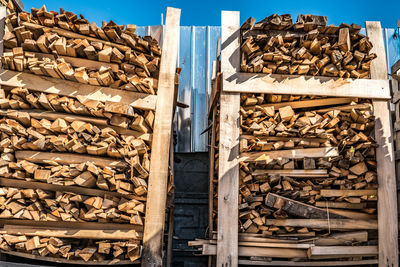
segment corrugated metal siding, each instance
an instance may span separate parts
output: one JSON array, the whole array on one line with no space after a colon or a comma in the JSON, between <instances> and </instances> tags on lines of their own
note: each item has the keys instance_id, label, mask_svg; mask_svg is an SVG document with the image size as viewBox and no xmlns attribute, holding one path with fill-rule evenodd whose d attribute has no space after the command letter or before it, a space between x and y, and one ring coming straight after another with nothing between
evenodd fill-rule
<instances>
[{"instance_id":1,"label":"corrugated metal siding","mask_svg":"<svg viewBox=\"0 0 400 267\"><path fill-rule=\"evenodd\" d=\"M211 90L211 83L212 63L216 57L216 50L217 40L220 36L220 26L181 26L180 37L180 44L178 54L178 60L177 64L182 70L180 77L178 100L190 106L186 109L178 108L175 117L175 129L177 133L177 137L176 152L203 152L208 151L206 134L201 135L202 131L207 128L207 118L208 96ZM387 54L388 66L388 70L400 57L400 43L398 38L394 40L393 35L396 29L390 28L385 28L383 32ZM158 39L161 35L161 26L144 26L137 29L138 35L150 35Z\"/></svg>"}]
</instances>

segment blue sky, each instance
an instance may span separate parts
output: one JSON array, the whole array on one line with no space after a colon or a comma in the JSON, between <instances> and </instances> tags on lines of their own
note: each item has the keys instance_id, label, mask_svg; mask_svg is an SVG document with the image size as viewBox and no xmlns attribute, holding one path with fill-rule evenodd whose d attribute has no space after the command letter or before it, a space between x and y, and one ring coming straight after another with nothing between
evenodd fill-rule
<instances>
[{"instance_id":1,"label":"blue sky","mask_svg":"<svg viewBox=\"0 0 400 267\"><path fill-rule=\"evenodd\" d=\"M161 14L165 12L167 6L182 8L181 25L220 26L220 10L233 10L241 12L241 22L251 16L259 20L273 13L283 14L290 13L295 21L297 14L312 14L328 16L328 24L333 24L338 25L342 22L350 23L355 23L363 25L366 20L377 20L381 21L383 27L392 28L396 27L396 22L400 17L400 0L376 0L352 1L348 0L316 1L299 0L295 1L291 0L240 0L204 0L200 1L196 0L183 0L167 1L143 0L139 1L133 0L60 0L56 1L44 0L23 0L26 10L30 10L31 7L39 8L44 3L49 10L58 10L60 6L67 10L82 14L90 21L94 21L98 24L103 20L113 20L119 24L136 24L140 26L152 25L156 25L160 24Z\"/></svg>"}]
</instances>

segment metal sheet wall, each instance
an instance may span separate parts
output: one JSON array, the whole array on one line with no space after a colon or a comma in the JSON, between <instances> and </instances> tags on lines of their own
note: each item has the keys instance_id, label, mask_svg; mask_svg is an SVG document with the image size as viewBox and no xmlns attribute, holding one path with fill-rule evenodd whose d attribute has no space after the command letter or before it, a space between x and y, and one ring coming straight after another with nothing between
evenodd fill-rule
<instances>
[{"instance_id":1,"label":"metal sheet wall","mask_svg":"<svg viewBox=\"0 0 400 267\"><path fill-rule=\"evenodd\" d=\"M220 26L181 26L180 37L180 44L178 54L178 60L177 64L182 70L180 77L178 100L190 106L186 109L178 108L175 117L175 128L177 135L177 143L175 148L176 152L203 152L208 151L208 143L206 134L201 135L202 131L207 128L207 116L208 98L211 88L211 81L212 63L216 57L216 50L217 40L220 36ZM400 43L398 38L394 40L393 36L395 32L395 28L385 28L383 32L387 54L388 68L400 59ZM154 36L158 39L161 35L161 26L144 26L137 29L138 35L150 35Z\"/></svg>"}]
</instances>

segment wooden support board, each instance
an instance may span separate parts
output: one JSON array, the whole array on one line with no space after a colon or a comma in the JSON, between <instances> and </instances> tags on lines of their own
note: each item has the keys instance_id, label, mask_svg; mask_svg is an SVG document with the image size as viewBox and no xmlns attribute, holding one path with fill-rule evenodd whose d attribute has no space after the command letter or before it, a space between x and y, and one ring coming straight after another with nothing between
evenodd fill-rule
<instances>
[{"instance_id":1,"label":"wooden support board","mask_svg":"<svg viewBox=\"0 0 400 267\"><path fill-rule=\"evenodd\" d=\"M388 101L378 100L373 100L374 113L376 122L375 129L375 136L378 146L376 150L377 165L378 189L378 229L379 251L379 266L398 266L399 262L398 257L398 244L397 201L393 141L391 125L391 115ZM387 79L387 70L386 55L380 22L366 22L366 28L367 34L373 44L372 53L375 53L379 56L371 63L371 79Z\"/></svg>"},{"instance_id":2,"label":"wooden support board","mask_svg":"<svg viewBox=\"0 0 400 267\"><path fill-rule=\"evenodd\" d=\"M239 173L239 126L240 94L221 91L220 98L220 127L218 190L218 227L217 250L217 266L238 266L238 210L237 205L238 201ZM239 51L240 43L239 39L240 35L240 13L236 12L222 11L221 18L221 69L222 73L231 71L236 72L240 70L240 56Z\"/></svg>"},{"instance_id":3,"label":"wooden support board","mask_svg":"<svg viewBox=\"0 0 400 267\"><path fill-rule=\"evenodd\" d=\"M148 179L148 200L146 206L146 212L145 227L143 241L143 250L142 267L162 266L162 254L166 204L167 192L167 185L169 174L168 170L170 151L170 140L172 125L174 97L175 75L180 28L179 26L181 9L167 7L167 11L163 42L158 88L158 100L156 104L156 111L154 125L150 171L150 175Z\"/></svg>"}]
</instances>

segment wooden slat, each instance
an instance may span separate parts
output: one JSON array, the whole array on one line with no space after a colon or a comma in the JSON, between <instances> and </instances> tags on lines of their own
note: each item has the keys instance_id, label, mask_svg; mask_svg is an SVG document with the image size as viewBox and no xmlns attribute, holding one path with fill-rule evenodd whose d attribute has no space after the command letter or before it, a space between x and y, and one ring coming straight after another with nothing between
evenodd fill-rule
<instances>
[{"instance_id":1,"label":"wooden slat","mask_svg":"<svg viewBox=\"0 0 400 267\"><path fill-rule=\"evenodd\" d=\"M143 226L141 225L114 223L85 222L80 222L58 221L37 221L31 220L9 219L0 219L0 226L9 225L34 226L35 227L52 227L56 228L57 227L73 229L81 229L104 230L134 230L138 231L143 232Z\"/></svg>"},{"instance_id":2,"label":"wooden slat","mask_svg":"<svg viewBox=\"0 0 400 267\"><path fill-rule=\"evenodd\" d=\"M398 253L398 246L397 199L393 143L393 139L391 125L391 115L388 101L373 101L375 121L375 137L378 146L376 150L378 187L378 219L379 227L378 231L379 249L379 266L399 266ZM380 22L366 22L366 31L369 38L373 45L371 52L377 54L377 58L371 62L371 79L387 79L387 69L385 48L383 38Z\"/></svg>"},{"instance_id":3,"label":"wooden slat","mask_svg":"<svg viewBox=\"0 0 400 267\"><path fill-rule=\"evenodd\" d=\"M236 93L229 93L221 91L220 96L220 117L219 156L218 181L218 234L216 250L217 255L216 266L237 266L238 256L238 210L237 205L238 201L239 173L239 163L238 159L239 153L239 127L240 95ZM240 46L240 12L222 11L221 16L221 71L239 71L240 67L240 54L239 50Z\"/></svg>"},{"instance_id":4,"label":"wooden slat","mask_svg":"<svg viewBox=\"0 0 400 267\"><path fill-rule=\"evenodd\" d=\"M398 60L391 68L391 74L393 74L397 72L399 69L400 71L400 60Z\"/></svg>"},{"instance_id":5,"label":"wooden slat","mask_svg":"<svg viewBox=\"0 0 400 267\"><path fill-rule=\"evenodd\" d=\"M316 169L312 170L296 169L292 169L272 170L256 169L255 171L251 173L251 175L255 176L262 175L279 174L282 176L297 177L312 178L310 177L322 178L329 177L328 172L327 174L327 169Z\"/></svg>"},{"instance_id":6,"label":"wooden slat","mask_svg":"<svg viewBox=\"0 0 400 267\"><path fill-rule=\"evenodd\" d=\"M102 157L85 155L81 154L65 153L53 153L37 151L32 151L25 150L21 151L16 151L15 154L16 159L21 160L26 160L35 163L42 163L55 162L66 165L71 164L81 163L89 161L94 163L96 166L105 167L109 166L110 167L117 167L124 168L128 166L127 162L119 160Z\"/></svg>"},{"instance_id":7,"label":"wooden slat","mask_svg":"<svg viewBox=\"0 0 400 267\"><path fill-rule=\"evenodd\" d=\"M0 56L3 56L4 48L4 43L3 39L5 30L5 22L7 14L7 12L6 7L2 6L0 6ZM1 66L1 62L0 64Z\"/></svg>"},{"instance_id":8,"label":"wooden slat","mask_svg":"<svg viewBox=\"0 0 400 267\"><path fill-rule=\"evenodd\" d=\"M238 249L238 256L244 257L255 256L262 257L285 258L307 258L307 251L303 249L283 248L279 248L257 247L253 247L239 246ZM203 244L202 249L202 255L217 255L217 260L219 256L217 253L217 246L210 244ZM238 266L236 265L224 265L227 266Z\"/></svg>"},{"instance_id":9,"label":"wooden slat","mask_svg":"<svg viewBox=\"0 0 400 267\"><path fill-rule=\"evenodd\" d=\"M146 201L146 198L138 196L131 194L121 194L117 192L113 192L97 189L80 187L76 186L66 186L62 185L50 184L39 182L35 182L16 179L0 178L0 186L13 187L26 188L47 190L49 191L70 192L78 194L93 196L99 196L103 197L106 195L113 196L121 198L121 197L129 199L135 199L141 201Z\"/></svg>"},{"instance_id":10,"label":"wooden slat","mask_svg":"<svg viewBox=\"0 0 400 267\"><path fill-rule=\"evenodd\" d=\"M4 234L17 235L33 236L48 237L67 238L80 239L87 239L108 240L106 239L114 240L118 240L141 239L141 234L134 230L102 230L80 229L51 228L50 229L43 227L31 227L16 225L5 225L2 230L0 228L0 233Z\"/></svg>"},{"instance_id":11,"label":"wooden slat","mask_svg":"<svg viewBox=\"0 0 400 267\"><path fill-rule=\"evenodd\" d=\"M364 220L342 219L332 219L328 220L320 219L322 220L316 219L266 219L266 225L285 226L300 227L304 227L321 229L344 230L368 230L366 229L376 230L378 226L378 222L375 220Z\"/></svg>"},{"instance_id":12,"label":"wooden slat","mask_svg":"<svg viewBox=\"0 0 400 267\"><path fill-rule=\"evenodd\" d=\"M382 99L391 99L389 83L386 79L377 80L361 79L347 79L315 76L270 74L248 73L231 73L223 72L223 91L230 92L283 94L306 95L332 96L337 97L352 97Z\"/></svg>"},{"instance_id":13,"label":"wooden slat","mask_svg":"<svg viewBox=\"0 0 400 267\"><path fill-rule=\"evenodd\" d=\"M243 260L239 260L239 264L241 265L258 266L351 266L370 265L377 264L379 260L372 259L374 260L360 260L350 261L319 261L315 262L307 261L306 262L302 261L265 261Z\"/></svg>"},{"instance_id":14,"label":"wooden slat","mask_svg":"<svg viewBox=\"0 0 400 267\"><path fill-rule=\"evenodd\" d=\"M322 109L314 110L312 111L319 113L324 113L335 110L344 111L351 111L352 109L365 110L369 110L371 106L372 105L367 103L363 103L361 104L351 105L337 106L335 107Z\"/></svg>"},{"instance_id":15,"label":"wooden slat","mask_svg":"<svg viewBox=\"0 0 400 267\"><path fill-rule=\"evenodd\" d=\"M214 229L214 221L213 217L214 205L214 187L215 165L215 157L216 135L216 131L217 107L213 105L212 112L212 123L213 121L210 138L209 159L209 209L208 214L209 218L209 237L211 240L212 236L212 232Z\"/></svg>"},{"instance_id":16,"label":"wooden slat","mask_svg":"<svg viewBox=\"0 0 400 267\"><path fill-rule=\"evenodd\" d=\"M322 189L324 190L320 190L320 195L323 197L344 197L363 196L376 196L377 194L377 190L372 189L368 190L369 189L363 190L340 190L326 189Z\"/></svg>"},{"instance_id":17,"label":"wooden slat","mask_svg":"<svg viewBox=\"0 0 400 267\"><path fill-rule=\"evenodd\" d=\"M162 266L162 254L166 204L167 192L167 184L169 172L168 168L170 152L170 141L172 124L174 97L175 75L179 37L180 9L172 8L168 7L165 26L158 86L158 98L155 115L151 157L150 172L148 183L148 200L146 206L145 228L143 242L143 257L142 266Z\"/></svg>"},{"instance_id":18,"label":"wooden slat","mask_svg":"<svg viewBox=\"0 0 400 267\"><path fill-rule=\"evenodd\" d=\"M155 108L157 96L141 93L122 90L106 87L96 86L85 84L44 76L39 76L34 74L4 70L0 70L0 85L15 87L22 87L31 90L46 93L53 93L55 94L88 100L95 100L103 102L117 102L122 105L127 105L135 108L149 110L154 110Z\"/></svg>"},{"instance_id":19,"label":"wooden slat","mask_svg":"<svg viewBox=\"0 0 400 267\"><path fill-rule=\"evenodd\" d=\"M323 106L346 104L350 103L355 100L357 99L354 98L328 98L324 99L317 99L298 101L287 102L273 103L259 105L259 106L264 107L274 107L275 111L282 107L289 106L291 106L293 110L294 109L307 108ZM244 108L245 110L254 109L255 106L245 106Z\"/></svg>"},{"instance_id":20,"label":"wooden slat","mask_svg":"<svg viewBox=\"0 0 400 267\"><path fill-rule=\"evenodd\" d=\"M107 265L111 264L116 265L137 264L140 263L140 259L133 262L128 260L121 260L115 263L110 260L98 261L73 260L64 258L58 258L46 256L41 256L28 253L19 252L15 251L10 251L0 250L1 253L3 253L11 255L30 259L58 263L67 266L70 264L92 265Z\"/></svg>"},{"instance_id":21,"label":"wooden slat","mask_svg":"<svg viewBox=\"0 0 400 267\"><path fill-rule=\"evenodd\" d=\"M334 157L339 155L338 148L334 147L329 147L327 148L309 148L303 149L281 150L272 151L250 152L240 153L240 161L250 162L268 160L279 158L300 159L307 157L310 158Z\"/></svg>"},{"instance_id":22,"label":"wooden slat","mask_svg":"<svg viewBox=\"0 0 400 267\"><path fill-rule=\"evenodd\" d=\"M244 135L240 135L240 139L248 139L246 140L256 139L268 141L288 141L299 142L303 141L310 142L316 142L323 143L327 141L329 141L329 139L319 138L312 138L296 137L276 136L257 136L246 134L242 134Z\"/></svg>"},{"instance_id":23,"label":"wooden slat","mask_svg":"<svg viewBox=\"0 0 400 267\"><path fill-rule=\"evenodd\" d=\"M322 259L343 258L347 258L367 256L374 256L378 254L378 250L377 246L321 246L314 246L308 249L308 255L310 259Z\"/></svg>"}]
</instances>

